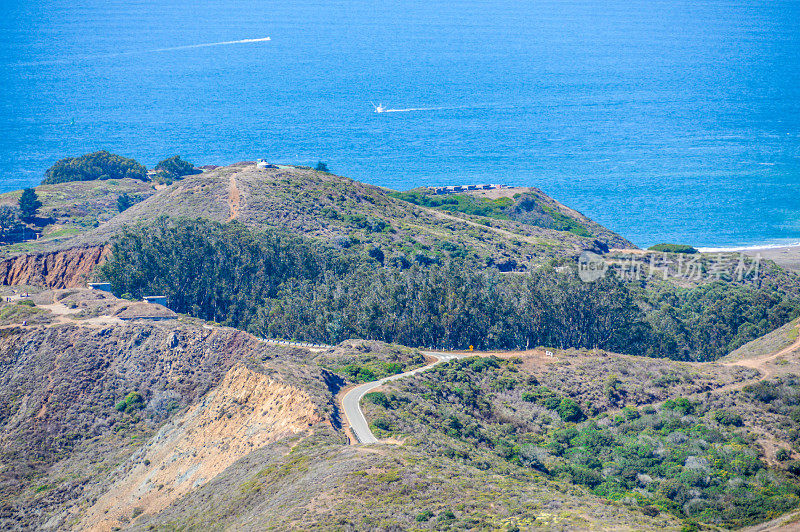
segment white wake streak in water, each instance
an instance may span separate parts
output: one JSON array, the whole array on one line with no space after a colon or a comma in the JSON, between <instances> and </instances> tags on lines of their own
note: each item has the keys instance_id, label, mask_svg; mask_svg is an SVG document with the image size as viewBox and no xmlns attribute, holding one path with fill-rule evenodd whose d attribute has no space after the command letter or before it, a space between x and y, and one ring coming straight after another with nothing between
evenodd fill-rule
<instances>
[{"instance_id":1,"label":"white wake streak in water","mask_svg":"<svg viewBox=\"0 0 800 532\"><path fill-rule=\"evenodd\" d=\"M377 111L380 113L392 113L415 112L454 110L486 109L502 109L514 107L513 106L506 104L491 103L487 104L477 104L458 106L444 106L436 107L414 108L383 109L382 111Z\"/></svg>"},{"instance_id":2,"label":"white wake streak in water","mask_svg":"<svg viewBox=\"0 0 800 532\"><path fill-rule=\"evenodd\" d=\"M429 111L444 110L453 109L455 108L441 107L433 107L429 108L416 108L394 109L386 109L381 112L388 113L410 112L419 111Z\"/></svg>"},{"instance_id":3,"label":"white wake streak in water","mask_svg":"<svg viewBox=\"0 0 800 532\"><path fill-rule=\"evenodd\" d=\"M108 54L101 54L43 61L16 63L12 65L19 67L48 65L67 64L75 62L139 55L185 50L200 48L265 42L270 41L270 37L246 39L231 41L227 41L189 45L156 49L123 52Z\"/></svg>"},{"instance_id":4,"label":"white wake streak in water","mask_svg":"<svg viewBox=\"0 0 800 532\"><path fill-rule=\"evenodd\" d=\"M152 53L183 50L198 48L229 45L262 42L270 41L271 37L264 37L266 38L247 39L232 41L228 41L220 42L189 45L174 47L157 49L145 51L140 53Z\"/></svg>"}]
</instances>

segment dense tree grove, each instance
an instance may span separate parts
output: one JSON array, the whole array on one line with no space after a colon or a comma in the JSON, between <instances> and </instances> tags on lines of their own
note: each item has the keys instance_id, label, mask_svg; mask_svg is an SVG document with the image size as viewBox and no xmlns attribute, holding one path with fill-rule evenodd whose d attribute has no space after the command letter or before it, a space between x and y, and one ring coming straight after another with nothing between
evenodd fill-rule
<instances>
[{"instance_id":1,"label":"dense tree grove","mask_svg":"<svg viewBox=\"0 0 800 532\"><path fill-rule=\"evenodd\" d=\"M438 348L514 348L539 346L599 348L662 357L711 360L797 316L798 301L774 290L716 283L692 289L663 288L659 291L641 289L610 275L595 283L582 283L573 272L546 267L525 275L469 271L456 261L433 267L422 265L384 267L374 254L356 247L342 250L278 232L254 233L237 222L226 224L197 220L170 221L164 218L153 226L128 229L113 243L112 256L102 270L116 292L140 296L156 293L167 295L171 309L269 336L332 343L354 337Z\"/></svg>"},{"instance_id":2,"label":"dense tree grove","mask_svg":"<svg viewBox=\"0 0 800 532\"><path fill-rule=\"evenodd\" d=\"M596 347L618 349L630 342L630 333L637 330L636 322L640 312L623 285L611 277L594 284L580 283L575 276L560 274L549 268L523 278L504 278L498 273L491 274L463 271L456 263L434 268L415 265L407 269L384 269L368 262L356 266L344 276L327 275L321 280L308 279L284 285L276 298L264 303L252 329L267 336L285 336L334 342L353 337L383 340L407 345L443 348L465 348L470 345L480 349L525 347L538 345Z\"/></svg>"},{"instance_id":3,"label":"dense tree grove","mask_svg":"<svg viewBox=\"0 0 800 532\"><path fill-rule=\"evenodd\" d=\"M239 223L221 224L198 220L173 223L164 218L150 227L125 230L113 245L113 257L103 266L103 272L112 283L115 293L128 293L136 297L151 294L167 294L170 307L176 311L235 326L246 328L252 323L260 306L276 295L281 286L294 280L316 277L328 268L326 256L314 253L304 241L277 233L255 235Z\"/></svg>"},{"instance_id":4,"label":"dense tree grove","mask_svg":"<svg viewBox=\"0 0 800 532\"><path fill-rule=\"evenodd\" d=\"M182 159L178 154L159 162L155 167L156 175L159 181L169 184L186 176L199 174L203 172L199 169L195 168L193 164Z\"/></svg>"},{"instance_id":5,"label":"dense tree grove","mask_svg":"<svg viewBox=\"0 0 800 532\"><path fill-rule=\"evenodd\" d=\"M148 181L147 169L137 161L104 151L100 151L78 157L68 157L60 160L47 170L42 184L53 184L77 181L102 180L130 178L144 181Z\"/></svg>"},{"instance_id":6,"label":"dense tree grove","mask_svg":"<svg viewBox=\"0 0 800 532\"><path fill-rule=\"evenodd\" d=\"M647 321L653 332L647 345L646 354L677 359L713 360L777 328L798 316L798 298L766 283L760 288L717 281L696 288L676 290L673 286L663 287L659 290L650 290L647 295L648 303L653 309L647 313Z\"/></svg>"}]
</instances>

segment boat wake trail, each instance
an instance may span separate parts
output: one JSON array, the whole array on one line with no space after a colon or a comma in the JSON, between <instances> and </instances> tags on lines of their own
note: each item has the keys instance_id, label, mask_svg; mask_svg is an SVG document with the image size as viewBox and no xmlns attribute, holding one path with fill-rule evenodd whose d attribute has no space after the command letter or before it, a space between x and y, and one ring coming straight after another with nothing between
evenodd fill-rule
<instances>
[{"instance_id":1,"label":"boat wake trail","mask_svg":"<svg viewBox=\"0 0 800 532\"><path fill-rule=\"evenodd\" d=\"M428 108L416 108L394 109L385 109L381 112L391 113L410 112L418 112L443 110L456 109L451 107L430 107Z\"/></svg>"},{"instance_id":2,"label":"boat wake trail","mask_svg":"<svg viewBox=\"0 0 800 532\"><path fill-rule=\"evenodd\" d=\"M477 104L458 106L421 107L415 108L387 108L382 104L376 105L372 103L376 113L395 113L418 112L443 111L458 110L481 109L500 109L510 106L506 106L497 104Z\"/></svg>"},{"instance_id":3,"label":"boat wake trail","mask_svg":"<svg viewBox=\"0 0 800 532\"><path fill-rule=\"evenodd\" d=\"M266 38L247 39L232 41L226 41L220 42L199 44L165 48L149 50L140 53L155 53L173 51L185 50L199 48L230 45L263 42L270 41L271 37L264 37Z\"/></svg>"},{"instance_id":4,"label":"boat wake trail","mask_svg":"<svg viewBox=\"0 0 800 532\"><path fill-rule=\"evenodd\" d=\"M78 62L121 57L186 50L201 48L242 44L258 43L270 41L270 37L259 38L196 44L154 49L93 55L42 61L16 63L12 65L17 67L36 66L66 64Z\"/></svg>"}]
</instances>

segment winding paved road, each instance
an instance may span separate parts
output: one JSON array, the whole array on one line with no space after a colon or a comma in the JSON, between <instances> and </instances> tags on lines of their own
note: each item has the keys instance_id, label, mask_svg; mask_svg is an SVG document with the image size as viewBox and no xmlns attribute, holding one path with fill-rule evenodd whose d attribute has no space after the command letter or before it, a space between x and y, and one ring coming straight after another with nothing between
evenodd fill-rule
<instances>
[{"instance_id":1,"label":"winding paved road","mask_svg":"<svg viewBox=\"0 0 800 532\"><path fill-rule=\"evenodd\" d=\"M363 384L357 386L345 394L342 400L343 409L353 433L358 442L364 444L378 443L369 426L360 406L360 402L364 395L388 382L411 376L422 372L440 363L462 357L467 355L461 355L430 352L423 352L426 355L437 359L434 363L410 371Z\"/></svg>"}]
</instances>

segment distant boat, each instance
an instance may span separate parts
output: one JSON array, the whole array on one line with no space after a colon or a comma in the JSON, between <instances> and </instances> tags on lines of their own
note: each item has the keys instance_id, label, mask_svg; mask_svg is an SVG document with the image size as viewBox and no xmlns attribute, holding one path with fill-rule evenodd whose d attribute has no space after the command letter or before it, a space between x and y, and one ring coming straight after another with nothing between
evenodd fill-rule
<instances>
[{"instance_id":1,"label":"distant boat","mask_svg":"<svg viewBox=\"0 0 800 532\"><path fill-rule=\"evenodd\" d=\"M373 102L372 104L375 108L375 112L378 113L382 113L386 111L385 105L384 107L382 103L375 105Z\"/></svg>"}]
</instances>

